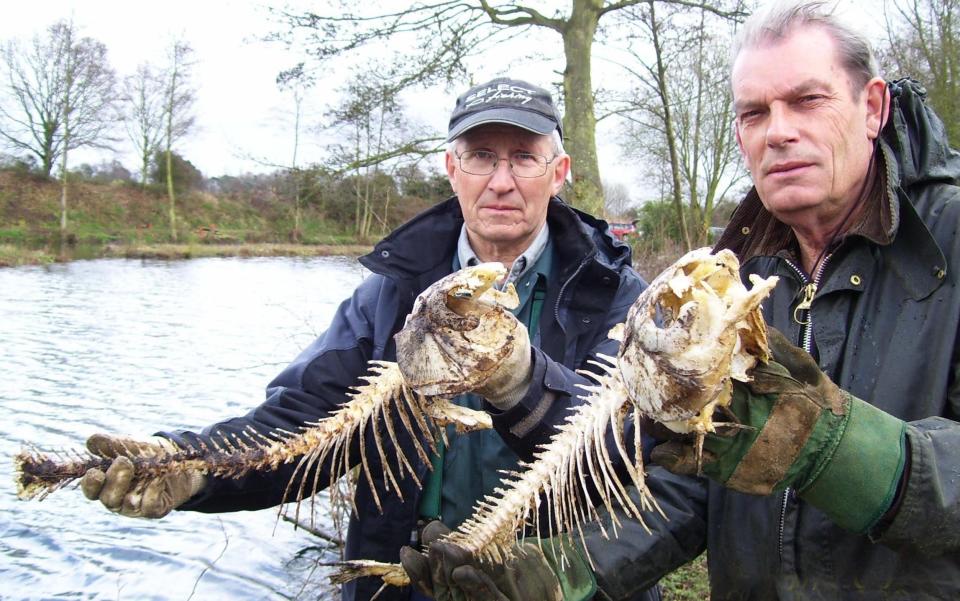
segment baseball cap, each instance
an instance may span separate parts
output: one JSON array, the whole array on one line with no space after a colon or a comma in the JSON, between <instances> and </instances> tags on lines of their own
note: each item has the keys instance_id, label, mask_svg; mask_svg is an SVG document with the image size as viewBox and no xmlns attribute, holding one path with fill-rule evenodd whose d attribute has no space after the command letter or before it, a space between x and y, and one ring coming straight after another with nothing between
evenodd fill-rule
<instances>
[{"instance_id":1,"label":"baseball cap","mask_svg":"<svg viewBox=\"0 0 960 601\"><path fill-rule=\"evenodd\" d=\"M458 97L449 122L447 142L450 142L472 128L489 123L503 123L516 126L540 134L549 134L556 128L562 137L561 117L554 104L550 93L543 89L523 81L507 78L498 78L473 87Z\"/></svg>"}]
</instances>

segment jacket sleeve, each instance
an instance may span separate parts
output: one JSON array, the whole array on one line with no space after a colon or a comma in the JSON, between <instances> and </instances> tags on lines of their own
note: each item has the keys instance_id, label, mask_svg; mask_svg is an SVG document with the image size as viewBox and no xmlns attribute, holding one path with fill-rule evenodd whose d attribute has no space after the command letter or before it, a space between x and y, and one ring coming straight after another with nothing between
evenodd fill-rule
<instances>
[{"instance_id":1,"label":"jacket sleeve","mask_svg":"<svg viewBox=\"0 0 960 601\"><path fill-rule=\"evenodd\" d=\"M600 520L591 522L584 527L584 543L593 565L598 588L596 599L623 601L636 598L638 593L655 585L658 580L696 557L706 548L706 511L708 487L704 479L675 475L658 466L652 466L647 473L646 483L664 515L652 510L645 513L643 523L617 512L618 524L614 526L610 515L602 511ZM635 502L639 503L638 491L631 486L628 490Z\"/></svg>"},{"instance_id":2,"label":"jacket sleeve","mask_svg":"<svg viewBox=\"0 0 960 601\"><path fill-rule=\"evenodd\" d=\"M875 537L881 543L896 549L919 552L926 555L937 555L960 550L960 480L956 477L960 468L960 423L941 417L933 417L909 423L906 430L908 452L906 468L902 477L901 489L889 526Z\"/></svg>"},{"instance_id":3,"label":"jacket sleeve","mask_svg":"<svg viewBox=\"0 0 960 601\"><path fill-rule=\"evenodd\" d=\"M389 310L382 303L395 302L396 294L384 294L384 288L394 285L388 280L376 274L367 278L355 291L351 298L341 304L327 329L267 386L265 402L245 415L211 425L199 433L184 431L160 433L180 445L195 448L242 435L251 429L266 436L279 431L295 432L305 424L327 417L345 401L348 391L367 370L367 363L374 355L374 317L378 310ZM212 512L259 509L276 505L283 502L296 465L288 464L275 471L252 472L240 478L210 477L204 490L179 509ZM322 485L329 481L329 472L324 468L317 481ZM356 440L350 457L360 457Z\"/></svg>"},{"instance_id":4,"label":"jacket sleeve","mask_svg":"<svg viewBox=\"0 0 960 601\"><path fill-rule=\"evenodd\" d=\"M898 492L891 509L874 532L870 533L872 539L896 550L910 553L915 552L930 556L957 552L960 548L960 480L957 476L960 471L960 415L960 343L955 343L946 395L941 416L934 416L907 422L906 433L906 460Z\"/></svg>"},{"instance_id":5,"label":"jacket sleeve","mask_svg":"<svg viewBox=\"0 0 960 601\"><path fill-rule=\"evenodd\" d=\"M538 446L547 442L556 431L556 426L563 422L571 407L575 407L584 401L586 394L580 386L594 384L592 380L576 371L581 370L596 372L597 368L590 363L599 360L598 355L616 356L619 343L607 337L608 331L614 326L624 321L629 308L647 285L631 269L621 276L621 282L612 305L603 317L604 321L596 339L580 364L571 368L551 359L545 352L535 347L531 348L532 378L526 394L516 405L502 412L486 402L484 409L491 414L494 427L506 443L522 460L531 460Z\"/></svg>"}]
</instances>

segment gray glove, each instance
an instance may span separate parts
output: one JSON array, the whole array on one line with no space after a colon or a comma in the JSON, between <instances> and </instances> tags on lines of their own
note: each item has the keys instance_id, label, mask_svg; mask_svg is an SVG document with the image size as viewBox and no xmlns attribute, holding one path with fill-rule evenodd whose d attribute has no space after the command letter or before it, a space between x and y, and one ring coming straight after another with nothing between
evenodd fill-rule
<instances>
[{"instance_id":1,"label":"gray glove","mask_svg":"<svg viewBox=\"0 0 960 601\"><path fill-rule=\"evenodd\" d=\"M507 410L515 405L522 399L528 388L532 377L532 364L529 337L527 329L520 321L515 319L511 333L513 346L511 354L504 359L495 372L480 386L476 390L477 394L487 399L492 405L501 410Z\"/></svg>"},{"instance_id":2,"label":"gray glove","mask_svg":"<svg viewBox=\"0 0 960 601\"><path fill-rule=\"evenodd\" d=\"M439 601L578 601L589 599L596 590L595 578L579 551L569 546L565 547L567 560L562 570L558 555L560 550L558 541L543 540L540 545L536 539L529 539L517 544L513 557L502 564L481 563L475 560L469 552L452 543L437 540L451 531L438 520L427 525L423 532L423 542L428 548L426 556L409 547L403 547L400 552L401 562L413 585L418 591Z\"/></svg>"},{"instance_id":3,"label":"gray glove","mask_svg":"<svg viewBox=\"0 0 960 601\"><path fill-rule=\"evenodd\" d=\"M80 486L85 496L91 500L98 500L110 511L129 517L161 518L202 490L206 483L206 477L201 471L193 470L170 474L138 482L135 478L134 461L140 458L158 457L178 452L180 448L167 438L153 437L148 441L94 434L86 442L87 448L92 454L114 460L105 472L96 468L88 470L81 480Z\"/></svg>"}]
</instances>

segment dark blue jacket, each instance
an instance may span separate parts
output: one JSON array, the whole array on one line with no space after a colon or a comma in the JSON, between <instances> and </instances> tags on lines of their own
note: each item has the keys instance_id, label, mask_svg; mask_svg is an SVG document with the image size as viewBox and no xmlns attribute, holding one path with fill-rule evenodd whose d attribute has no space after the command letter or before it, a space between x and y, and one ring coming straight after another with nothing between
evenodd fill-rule
<instances>
[{"instance_id":1,"label":"dark blue jacket","mask_svg":"<svg viewBox=\"0 0 960 601\"><path fill-rule=\"evenodd\" d=\"M436 205L395 230L359 261L372 273L339 308L328 329L267 387L267 400L245 416L213 425L200 434L183 432L167 435L183 444L196 445L209 437L252 427L264 433L277 429L291 430L325 417L338 408L373 359L395 360L394 334L401 328L417 294L450 271L463 219L456 197ZM624 320L627 310L646 285L630 265L630 248L606 234L606 223L569 207L558 199L551 199L547 217L553 244L556 277L551 277L540 322L541 346L533 349L533 381L524 399L508 412L498 412L489 406L496 430L523 460L530 458L537 445L548 439L570 405L579 401L577 384L587 380L573 371L589 367L587 361L597 353L616 354L617 343L607 338L608 329ZM356 493L357 513L351 516L346 545L346 557L397 562L400 547L407 543L416 521L420 492L409 476L400 483L404 502L384 487L377 453L370 447L367 456L380 498L385 500L382 515L376 508L369 485L361 477ZM206 489L180 509L214 512L265 508L281 503L293 467L287 466L275 472L253 474L241 479L212 479ZM556 400L527 435L518 438L509 428L528 416L548 390L557 393ZM369 599L379 586L367 579L344 587L344 599ZM418 460L409 438L400 435L400 443L422 482L428 467ZM406 599L408 592L394 589L382 593L380 599ZM358 447L350 455L359 458Z\"/></svg>"}]
</instances>

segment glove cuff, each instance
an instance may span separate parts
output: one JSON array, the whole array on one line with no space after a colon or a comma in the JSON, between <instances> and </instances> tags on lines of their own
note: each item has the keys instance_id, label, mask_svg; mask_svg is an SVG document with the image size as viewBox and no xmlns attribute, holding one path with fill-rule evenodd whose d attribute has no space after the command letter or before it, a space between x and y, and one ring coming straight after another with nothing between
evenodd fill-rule
<instances>
[{"instance_id":1,"label":"glove cuff","mask_svg":"<svg viewBox=\"0 0 960 601\"><path fill-rule=\"evenodd\" d=\"M202 491L206 486L208 480L205 473L198 471L192 471L190 474L186 492L187 492L187 496L178 503L178 507Z\"/></svg>"},{"instance_id":2,"label":"glove cuff","mask_svg":"<svg viewBox=\"0 0 960 601\"><path fill-rule=\"evenodd\" d=\"M169 454L174 454L179 452L183 449L180 447L170 439L160 436L150 436L149 442L159 447L165 452Z\"/></svg>"},{"instance_id":3,"label":"glove cuff","mask_svg":"<svg viewBox=\"0 0 960 601\"><path fill-rule=\"evenodd\" d=\"M805 484L797 483L797 489L801 497L824 512L839 526L857 533L865 533L883 516L892 502L904 468L906 423L899 419L855 397L850 397L846 422L841 436L832 453L819 462L819 469L812 473Z\"/></svg>"},{"instance_id":4,"label":"glove cuff","mask_svg":"<svg viewBox=\"0 0 960 601\"><path fill-rule=\"evenodd\" d=\"M578 541L571 541L570 537L561 535L550 539L532 540L533 544L539 544L544 555L558 579L563 596L563 601L586 601L593 598L597 590L596 578Z\"/></svg>"}]
</instances>

